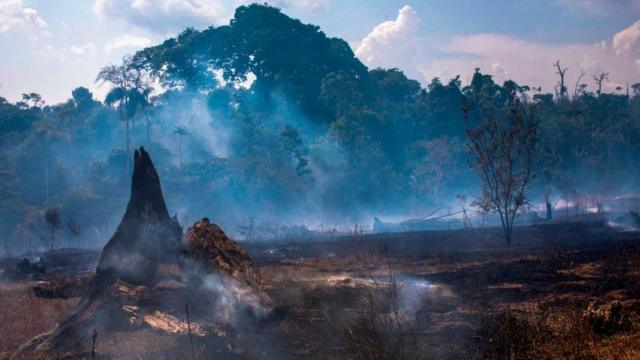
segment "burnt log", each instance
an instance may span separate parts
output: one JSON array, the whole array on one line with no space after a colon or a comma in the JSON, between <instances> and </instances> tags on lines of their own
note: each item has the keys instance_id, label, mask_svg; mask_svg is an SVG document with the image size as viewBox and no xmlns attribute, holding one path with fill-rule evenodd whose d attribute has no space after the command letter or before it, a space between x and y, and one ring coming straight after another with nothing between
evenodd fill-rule
<instances>
[{"instance_id":1,"label":"burnt log","mask_svg":"<svg viewBox=\"0 0 640 360\"><path fill-rule=\"evenodd\" d=\"M182 243L183 247L190 257L201 263L208 271L221 271L236 280L247 285L256 290L260 290L260 280L259 275L254 268L252 260L243 248L237 243L229 238L219 226L210 222L208 218L204 218L195 223L192 227L188 229L182 239Z\"/></svg>"},{"instance_id":2,"label":"burnt log","mask_svg":"<svg viewBox=\"0 0 640 360\"><path fill-rule=\"evenodd\" d=\"M92 276L81 276L79 277L58 279L60 280L41 281L32 287L35 296L42 298L60 298L65 299L87 295L88 287L92 279Z\"/></svg>"}]
</instances>

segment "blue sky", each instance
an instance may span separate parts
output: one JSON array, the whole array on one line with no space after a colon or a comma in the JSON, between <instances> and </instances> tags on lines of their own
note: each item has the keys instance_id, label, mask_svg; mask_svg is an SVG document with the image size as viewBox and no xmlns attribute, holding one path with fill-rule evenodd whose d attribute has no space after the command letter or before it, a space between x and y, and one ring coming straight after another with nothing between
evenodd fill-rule
<instances>
[{"instance_id":1,"label":"blue sky","mask_svg":"<svg viewBox=\"0 0 640 360\"><path fill-rule=\"evenodd\" d=\"M464 83L477 66L500 81L509 78L553 92L556 79L551 65L557 58L569 67L568 77L570 84L576 81L581 71L585 73L581 82L592 83L590 75L604 71L610 72L609 90L640 81L640 0L526 0L518 1L492 0L413 1L317 0L269 0L284 12L305 22L317 24L329 35L343 38L349 42L359 58L370 67L398 67L424 84L435 76L446 79L460 73ZM96 86L94 79L100 67L117 62L126 54L174 35L187 25L198 28L226 23L243 0L0 0L0 95L14 101L24 92L40 92L49 104L69 98L72 88L86 85L100 98L106 90Z\"/></svg>"}]
</instances>

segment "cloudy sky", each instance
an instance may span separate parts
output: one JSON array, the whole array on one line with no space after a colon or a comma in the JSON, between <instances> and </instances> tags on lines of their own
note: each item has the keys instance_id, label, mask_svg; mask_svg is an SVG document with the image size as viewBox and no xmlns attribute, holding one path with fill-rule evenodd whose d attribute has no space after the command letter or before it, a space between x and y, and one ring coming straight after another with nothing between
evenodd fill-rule
<instances>
[{"instance_id":1,"label":"cloudy sky","mask_svg":"<svg viewBox=\"0 0 640 360\"><path fill-rule=\"evenodd\" d=\"M284 12L305 22L317 24L330 36L341 37L349 42L357 55L368 67L397 67L426 85L435 75L446 80L459 73L465 83L476 66L500 81L509 78L552 92L556 79L552 65L558 58L568 68L568 80L571 85L583 71L583 82L590 83L592 74L605 71L610 73L609 89L640 81L640 0L450 0L397 1L393 0L269 0L271 4L282 8ZM12 100L17 100L22 92L40 92L50 104L69 98L72 88L86 85L100 97L105 91L93 83L100 66L119 62L122 56L171 36L188 26L199 28L227 23L235 8L247 0L0 0L0 95Z\"/></svg>"}]
</instances>

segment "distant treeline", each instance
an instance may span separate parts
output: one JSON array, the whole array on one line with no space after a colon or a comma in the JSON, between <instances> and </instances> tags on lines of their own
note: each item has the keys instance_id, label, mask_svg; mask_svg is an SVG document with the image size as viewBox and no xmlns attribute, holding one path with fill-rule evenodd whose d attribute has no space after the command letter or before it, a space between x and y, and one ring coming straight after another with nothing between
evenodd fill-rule
<instances>
[{"instance_id":1,"label":"distant treeline","mask_svg":"<svg viewBox=\"0 0 640 360\"><path fill-rule=\"evenodd\" d=\"M105 241L123 211L129 191L130 149L144 144L158 167L170 208L185 222L207 215L234 233L249 221L332 224L369 221L378 214L417 216L437 207L455 203L456 194L478 195L479 188L468 151L463 108L464 99L483 99L505 107L512 92L519 91L529 105L537 107L540 155L535 165L536 178L529 191L529 198L541 198L548 187L559 197L580 191L609 195L638 188L640 151L640 84L604 94L605 72L591 86L579 83L572 89L560 82L555 94L543 94L537 89L506 80L501 86L477 69L468 85L458 77L445 81L435 78L425 88L396 69L368 69L356 58L346 41L327 37L318 27L301 23L264 4L239 7L229 25L201 30L187 29L178 36L128 57L120 64L103 68L96 80L111 89L104 101L98 101L84 86L74 89L68 102L49 106L37 93L25 94L22 101L11 103L0 97L0 233L9 252L36 246L45 234L45 209L59 208L63 224L72 219L78 234L60 237L71 245L97 245Z\"/></svg>"}]
</instances>

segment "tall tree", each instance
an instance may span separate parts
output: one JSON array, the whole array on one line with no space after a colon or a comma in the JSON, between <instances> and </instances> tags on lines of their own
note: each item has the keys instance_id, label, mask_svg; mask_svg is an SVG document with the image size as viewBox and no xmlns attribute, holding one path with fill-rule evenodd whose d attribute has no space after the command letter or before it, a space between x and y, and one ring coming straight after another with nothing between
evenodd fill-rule
<instances>
[{"instance_id":1,"label":"tall tree","mask_svg":"<svg viewBox=\"0 0 640 360\"><path fill-rule=\"evenodd\" d=\"M583 77L585 76L585 72L581 68L580 73L576 81L574 88L573 99L575 100L579 96L581 92L580 90L584 91L584 88L581 89L581 85L583 85L581 82Z\"/></svg>"},{"instance_id":2,"label":"tall tree","mask_svg":"<svg viewBox=\"0 0 640 360\"><path fill-rule=\"evenodd\" d=\"M86 114L99 103L93 99L93 95L87 88L83 87L76 87L72 92L72 98L75 105L76 111L81 114Z\"/></svg>"},{"instance_id":3,"label":"tall tree","mask_svg":"<svg viewBox=\"0 0 640 360\"><path fill-rule=\"evenodd\" d=\"M51 207L46 210L45 215L45 221L50 232L50 246L52 252L55 247L55 234L60 228L62 224L62 220L59 208Z\"/></svg>"},{"instance_id":4,"label":"tall tree","mask_svg":"<svg viewBox=\"0 0 640 360\"><path fill-rule=\"evenodd\" d=\"M30 92L32 93L26 93L22 94L22 98L25 103L27 104L31 104L31 107L36 108L40 108L45 105L45 101L43 100L41 95L34 92Z\"/></svg>"},{"instance_id":5,"label":"tall tree","mask_svg":"<svg viewBox=\"0 0 640 360\"><path fill-rule=\"evenodd\" d=\"M105 105L112 107L116 107L121 121L125 122L125 131L126 143L125 147L126 153L129 154L131 145L130 128L130 123L138 113L142 107L146 106L146 100L151 92L151 88L142 68L139 63L135 62L129 57L124 57L122 65L110 65L102 68L96 78L96 82L110 84L111 88L105 99ZM131 171L129 156L127 155L127 171Z\"/></svg>"},{"instance_id":6,"label":"tall tree","mask_svg":"<svg viewBox=\"0 0 640 360\"><path fill-rule=\"evenodd\" d=\"M609 73L607 72L603 72L592 75L592 77L595 82L597 87L596 93L599 97L600 96L602 92L603 83L609 81Z\"/></svg>"},{"instance_id":7,"label":"tall tree","mask_svg":"<svg viewBox=\"0 0 640 360\"><path fill-rule=\"evenodd\" d=\"M311 173L307 166L309 161L306 158L306 149L298 131L296 128L289 125L286 125L284 129L280 132L279 142L284 151L292 155L297 160L296 169L296 173L301 176Z\"/></svg>"},{"instance_id":8,"label":"tall tree","mask_svg":"<svg viewBox=\"0 0 640 360\"><path fill-rule=\"evenodd\" d=\"M179 166L182 167L183 159L183 136L185 136L189 134L188 130L185 127L181 126L176 126L174 130L174 134L178 135L179 141Z\"/></svg>"},{"instance_id":9,"label":"tall tree","mask_svg":"<svg viewBox=\"0 0 640 360\"><path fill-rule=\"evenodd\" d=\"M476 169L482 184L481 195L477 202L481 204L480 208L488 208L499 215L504 236L507 245L511 245L513 225L518 214L525 208L527 201L525 192L532 178L532 167L536 148L538 124L533 104L523 103L521 94L512 91L506 108L497 107L491 103L487 103L485 99L478 99L474 102L466 101L463 109L466 115L468 127L467 132L469 143L469 150L474 157Z\"/></svg>"},{"instance_id":10,"label":"tall tree","mask_svg":"<svg viewBox=\"0 0 640 360\"><path fill-rule=\"evenodd\" d=\"M565 84L565 75L568 69L567 67L563 68L560 63L559 59L553 64L555 68L556 74L558 74L560 78L558 85L557 93L556 94L559 100L562 101L566 100L568 96L567 97L568 92L567 88Z\"/></svg>"}]
</instances>

